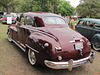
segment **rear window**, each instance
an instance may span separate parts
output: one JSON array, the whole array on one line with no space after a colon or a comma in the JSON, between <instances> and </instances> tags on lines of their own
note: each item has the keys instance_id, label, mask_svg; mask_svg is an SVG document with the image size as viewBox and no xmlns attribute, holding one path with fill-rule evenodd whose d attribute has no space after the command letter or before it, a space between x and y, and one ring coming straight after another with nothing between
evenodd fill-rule
<instances>
[{"instance_id":1,"label":"rear window","mask_svg":"<svg viewBox=\"0 0 100 75\"><path fill-rule=\"evenodd\" d=\"M48 16L50 17L44 17L43 19L44 23L49 24L66 24L66 23L63 18L57 17L52 17Z\"/></svg>"},{"instance_id":2,"label":"rear window","mask_svg":"<svg viewBox=\"0 0 100 75\"><path fill-rule=\"evenodd\" d=\"M94 23L95 27L100 28L100 24L95 23L95 25Z\"/></svg>"}]
</instances>

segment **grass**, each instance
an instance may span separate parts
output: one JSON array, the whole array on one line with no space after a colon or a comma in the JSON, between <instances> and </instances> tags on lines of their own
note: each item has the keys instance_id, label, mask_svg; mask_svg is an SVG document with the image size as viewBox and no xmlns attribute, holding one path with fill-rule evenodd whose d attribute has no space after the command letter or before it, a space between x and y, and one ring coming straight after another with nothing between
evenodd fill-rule
<instances>
[{"instance_id":1,"label":"grass","mask_svg":"<svg viewBox=\"0 0 100 75\"><path fill-rule=\"evenodd\" d=\"M7 34L5 33L7 33L8 25L0 23L0 61L4 63L5 61L6 63L6 61L10 56L13 52L15 48L13 47L15 47L14 44L9 42L7 38ZM1 64L0 63L0 65L1 65Z\"/></svg>"},{"instance_id":2,"label":"grass","mask_svg":"<svg viewBox=\"0 0 100 75\"><path fill-rule=\"evenodd\" d=\"M27 59L25 56L24 52L22 52L20 48L17 47L14 43L10 43L7 38L7 34L5 33L7 33L8 25L0 23L0 75L23 75L19 72L22 72L25 67L24 66L28 67L27 66L29 65L25 64L29 62L25 59Z\"/></svg>"},{"instance_id":3,"label":"grass","mask_svg":"<svg viewBox=\"0 0 100 75\"><path fill-rule=\"evenodd\" d=\"M3 45L5 45L7 37L6 31L7 32L8 25L3 25L5 24L0 23L0 51Z\"/></svg>"},{"instance_id":4,"label":"grass","mask_svg":"<svg viewBox=\"0 0 100 75\"><path fill-rule=\"evenodd\" d=\"M5 25L1 23L0 24L0 61L2 61L4 56L2 55L5 54L5 48L6 50L9 46L7 39L7 34L6 34L8 26L9 25Z\"/></svg>"}]
</instances>

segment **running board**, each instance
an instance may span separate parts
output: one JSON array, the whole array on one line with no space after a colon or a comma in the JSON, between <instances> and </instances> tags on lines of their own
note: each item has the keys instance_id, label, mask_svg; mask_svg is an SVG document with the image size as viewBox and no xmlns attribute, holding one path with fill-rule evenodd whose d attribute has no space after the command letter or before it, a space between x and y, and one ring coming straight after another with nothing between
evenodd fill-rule
<instances>
[{"instance_id":1,"label":"running board","mask_svg":"<svg viewBox=\"0 0 100 75\"><path fill-rule=\"evenodd\" d=\"M12 40L15 44L25 52L26 50L18 44L18 43L13 40Z\"/></svg>"}]
</instances>

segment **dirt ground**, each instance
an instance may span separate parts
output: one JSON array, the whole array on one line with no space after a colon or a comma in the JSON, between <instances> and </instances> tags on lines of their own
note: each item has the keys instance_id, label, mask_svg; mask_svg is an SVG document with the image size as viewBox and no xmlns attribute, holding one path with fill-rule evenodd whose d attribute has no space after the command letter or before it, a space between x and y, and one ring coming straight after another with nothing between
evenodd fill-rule
<instances>
[{"instance_id":1,"label":"dirt ground","mask_svg":"<svg viewBox=\"0 0 100 75\"><path fill-rule=\"evenodd\" d=\"M93 50L91 51L95 52L96 56L95 54L95 59L93 63L92 64L88 63L82 66L75 68L70 72L70 71L66 69L62 70L55 70L44 67L40 65L36 67L31 66L28 61L26 54L19 48L13 43L10 43L7 39L6 30L7 32L7 26L5 26L0 23L0 75L93 75L99 72L100 72L100 51L98 52L97 52Z\"/></svg>"}]
</instances>

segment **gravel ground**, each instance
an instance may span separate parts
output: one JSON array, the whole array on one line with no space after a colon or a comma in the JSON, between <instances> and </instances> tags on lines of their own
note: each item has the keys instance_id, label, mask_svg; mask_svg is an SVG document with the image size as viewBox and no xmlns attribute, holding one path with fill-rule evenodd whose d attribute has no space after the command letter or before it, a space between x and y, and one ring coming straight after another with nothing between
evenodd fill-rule
<instances>
[{"instance_id":1,"label":"gravel ground","mask_svg":"<svg viewBox=\"0 0 100 75\"><path fill-rule=\"evenodd\" d=\"M0 23L0 75L93 75L99 72L100 72L100 51L98 52L97 52L93 50L92 51L96 53L95 57L95 61L92 64L88 63L82 66L75 68L70 72L70 71L66 69L62 70L55 70L44 67L40 65L39 65L36 67L31 66L28 61L26 54L19 48L13 43L10 43L7 39L6 30L7 32L7 25L4 25Z\"/></svg>"}]
</instances>

